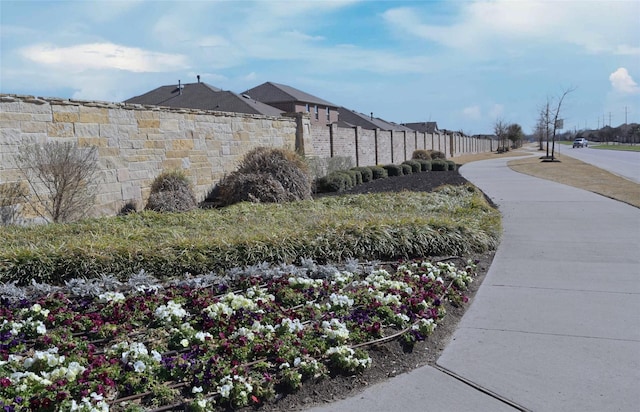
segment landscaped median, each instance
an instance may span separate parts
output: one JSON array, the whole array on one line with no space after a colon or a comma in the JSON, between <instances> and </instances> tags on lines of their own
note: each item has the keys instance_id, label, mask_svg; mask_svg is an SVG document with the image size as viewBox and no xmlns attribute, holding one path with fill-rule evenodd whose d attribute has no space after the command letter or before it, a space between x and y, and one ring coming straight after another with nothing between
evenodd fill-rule
<instances>
[{"instance_id":1,"label":"landscaped median","mask_svg":"<svg viewBox=\"0 0 640 412\"><path fill-rule=\"evenodd\" d=\"M395 339L410 347L428 336L444 318L448 309L466 302L465 291L475 275L475 265L462 256L496 249L500 234L499 213L488 205L481 192L471 186L449 187L430 193L407 192L332 197L285 204L239 204L223 209L161 214L146 212L119 217L24 228L1 228L0 269L0 408L7 410L149 411L174 409L200 411L262 405L309 382L341 374L351 375L371 366L370 347ZM425 256L460 256L428 260ZM394 263L375 263L375 259L394 260Z\"/></svg>"},{"instance_id":2,"label":"landscaped median","mask_svg":"<svg viewBox=\"0 0 640 412\"><path fill-rule=\"evenodd\" d=\"M444 255L462 255L494 249L499 240L500 228L499 213L488 205L481 192L471 186L445 188L431 193L405 192L333 197L283 204L260 204L242 203L218 210L196 210L184 213L141 212L119 217L88 220L76 223L23 227L12 226L0 228L0 282L26 284L35 282L62 283L68 279L112 275L123 281L142 270L161 279L168 279L188 273L195 275L265 262L278 263L296 263L303 259L312 259L320 263L343 261L347 259L382 260Z\"/></svg>"}]
</instances>

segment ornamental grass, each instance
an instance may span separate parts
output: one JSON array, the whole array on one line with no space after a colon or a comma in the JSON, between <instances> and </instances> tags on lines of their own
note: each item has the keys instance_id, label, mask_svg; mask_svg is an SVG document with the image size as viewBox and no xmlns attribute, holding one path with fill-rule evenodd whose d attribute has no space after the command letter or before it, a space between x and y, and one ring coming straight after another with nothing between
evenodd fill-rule
<instances>
[{"instance_id":1,"label":"ornamental grass","mask_svg":"<svg viewBox=\"0 0 640 412\"><path fill-rule=\"evenodd\" d=\"M215 271L261 263L296 263L304 259L313 259L319 263L342 262L348 259L381 260L449 255L461 255L492 250L498 245L501 230L499 213L486 202L482 193L471 185L445 188L431 193L411 192L340 196L280 204L241 203L222 209L197 210L181 213L162 213L147 211L109 218L90 219L75 223L24 227L12 226L0 228L0 283L28 284L33 281L60 284L72 278L92 278L109 275L125 281L133 274L143 271L164 280L189 274L200 275Z\"/></svg>"}]
</instances>

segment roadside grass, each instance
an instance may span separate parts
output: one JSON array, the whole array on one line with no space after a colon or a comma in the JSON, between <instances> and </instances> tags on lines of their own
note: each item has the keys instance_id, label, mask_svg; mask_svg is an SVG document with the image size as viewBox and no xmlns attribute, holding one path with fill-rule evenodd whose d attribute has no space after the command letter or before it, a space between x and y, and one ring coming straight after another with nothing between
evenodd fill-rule
<instances>
[{"instance_id":1,"label":"roadside grass","mask_svg":"<svg viewBox=\"0 0 640 412\"><path fill-rule=\"evenodd\" d=\"M598 144L596 145L590 146L590 148L604 150L610 150L627 151L640 152L640 145L617 144Z\"/></svg>"},{"instance_id":2,"label":"roadside grass","mask_svg":"<svg viewBox=\"0 0 640 412\"><path fill-rule=\"evenodd\" d=\"M261 263L298 263L302 259L312 259L320 263L344 261L348 259L387 260L401 258L465 254L493 250L499 242L500 230L499 213L490 207L479 190L470 185L456 188L450 187L431 193L376 194L329 197L316 200L279 204L260 204L242 203L218 210L196 210L184 213L159 213L147 211L118 217L91 219L69 224L54 224L26 227L12 226L0 228L0 282L26 284L33 281L60 284L72 278L93 278L108 274L124 280L141 271L162 279L183 276L186 272L195 275Z\"/></svg>"},{"instance_id":3,"label":"roadside grass","mask_svg":"<svg viewBox=\"0 0 640 412\"><path fill-rule=\"evenodd\" d=\"M508 166L515 171L564 184L597 193L610 198L621 201L636 207L640 208L640 192L638 184L609 172L568 156L556 153L557 162L541 162L539 158L530 156L525 158L508 161Z\"/></svg>"}]
</instances>

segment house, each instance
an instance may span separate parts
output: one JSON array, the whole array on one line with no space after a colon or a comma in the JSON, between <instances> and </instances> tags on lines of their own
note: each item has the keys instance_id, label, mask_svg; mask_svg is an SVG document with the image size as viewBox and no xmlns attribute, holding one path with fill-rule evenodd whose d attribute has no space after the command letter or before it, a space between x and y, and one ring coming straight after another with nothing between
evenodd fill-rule
<instances>
[{"instance_id":1,"label":"house","mask_svg":"<svg viewBox=\"0 0 640 412\"><path fill-rule=\"evenodd\" d=\"M403 125L413 130L424 133L433 134L443 134L442 130L439 130L436 122L418 122L414 123L403 123Z\"/></svg>"},{"instance_id":2,"label":"house","mask_svg":"<svg viewBox=\"0 0 640 412\"><path fill-rule=\"evenodd\" d=\"M388 131L390 130L397 131L412 131L414 130L405 126L385 121L372 115L374 114L366 115L343 107L339 107L339 120L338 125L341 127L352 127L359 126L363 128L372 130L377 129Z\"/></svg>"},{"instance_id":3,"label":"house","mask_svg":"<svg viewBox=\"0 0 640 412\"><path fill-rule=\"evenodd\" d=\"M176 108L184 108L252 114L271 116L281 116L284 111L248 97L239 95L229 91L224 91L201 81L198 75L198 82L183 84L163 86L157 88L139 96L133 97L124 101L124 103L160 106Z\"/></svg>"},{"instance_id":4,"label":"house","mask_svg":"<svg viewBox=\"0 0 640 412\"><path fill-rule=\"evenodd\" d=\"M289 86L271 82L267 82L246 91L241 94L250 96L250 98L275 107L285 112L296 113L300 112L309 113L312 125L320 125L324 126L338 121L338 107L334 104L322 99Z\"/></svg>"}]
</instances>

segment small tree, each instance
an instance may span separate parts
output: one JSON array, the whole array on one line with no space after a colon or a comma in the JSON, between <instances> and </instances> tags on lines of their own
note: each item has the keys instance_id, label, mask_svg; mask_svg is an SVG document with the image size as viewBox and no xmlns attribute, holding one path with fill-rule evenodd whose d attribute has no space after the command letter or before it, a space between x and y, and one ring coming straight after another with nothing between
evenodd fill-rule
<instances>
[{"instance_id":1,"label":"small tree","mask_svg":"<svg viewBox=\"0 0 640 412\"><path fill-rule=\"evenodd\" d=\"M540 120L544 125L546 133L547 145L547 153L546 157L554 161L555 144L555 140L557 130L561 129L561 122L560 118L561 108L564 100L567 95L575 90L575 87L571 87L564 90L562 94L557 98L557 102L554 106L552 101L548 98L546 103L541 110L540 116ZM551 154L549 157L549 138L551 138Z\"/></svg>"},{"instance_id":2,"label":"small tree","mask_svg":"<svg viewBox=\"0 0 640 412\"><path fill-rule=\"evenodd\" d=\"M45 219L54 222L65 222L84 217L93 205L96 189L96 179L98 168L96 147L80 148L75 143L67 142L48 142L44 144L22 147L17 157L17 167L25 176L35 196L28 198L28 202L35 212Z\"/></svg>"},{"instance_id":3,"label":"small tree","mask_svg":"<svg viewBox=\"0 0 640 412\"><path fill-rule=\"evenodd\" d=\"M524 132L523 134L522 127L518 124L514 123L507 127L507 137L511 142L511 147L514 148L520 147L522 145L522 141L524 137Z\"/></svg>"},{"instance_id":4,"label":"small tree","mask_svg":"<svg viewBox=\"0 0 640 412\"><path fill-rule=\"evenodd\" d=\"M508 124L501 119L498 119L494 124L494 134L498 137L499 141L498 148L498 152L503 152L507 150L506 145L508 134Z\"/></svg>"}]
</instances>

